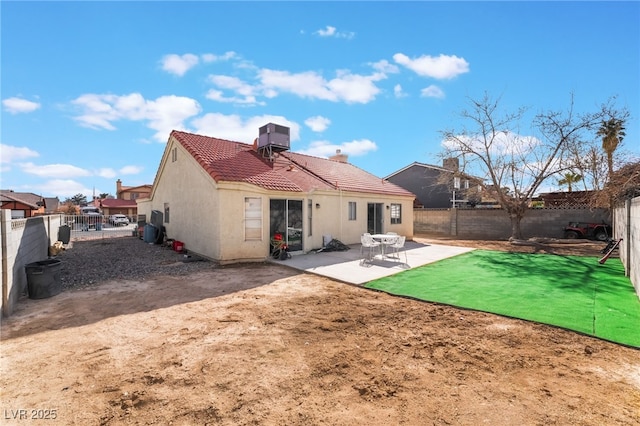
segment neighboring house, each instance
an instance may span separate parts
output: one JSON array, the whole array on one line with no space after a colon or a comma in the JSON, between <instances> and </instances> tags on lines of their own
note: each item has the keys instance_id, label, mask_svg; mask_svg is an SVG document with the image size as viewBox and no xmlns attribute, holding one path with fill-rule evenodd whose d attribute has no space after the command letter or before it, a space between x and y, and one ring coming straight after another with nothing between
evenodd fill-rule
<instances>
[{"instance_id":1,"label":"neighboring house","mask_svg":"<svg viewBox=\"0 0 640 426\"><path fill-rule=\"evenodd\" d=\"M0 190L0 201L2 209L11 209L11 219L26 218L45 213L44 201L41 196L31 193L14 192L13 190Z\"/></svg>"},{"instance_id":2,"label":"neighboring house","mask_svg":"<svg viewBox=\"0 0 640 426\"><path fill-rule=\"evenodd\" d=\"M339 152L330 160L288 151L290 129L270 123L262 127L253 145L177 131L171 133L157 172L150 198L138 201L139 212L156 224L159 215L168 237L183 242L187 250L221 263L244 261L262 261L270 255L272 238L279 233L293 252L320 249L329 236L346 244L360 243L361 233L395 232L413 239L413 194L408 191L371 174L347 162L347 156Z\"/></svg>"},{"instance_id":3,"label":"neighboring house","mask_svg":"<svg viewBox=\"0 0 640 426\"><path fill-rule=\"evenodd\" d=\"M415 194L416 198L414 206L418 208L444 208L474 206L480 202L478 185L479 179L458 172L459 166L458 160L453 158L443 160L443 167L415 162L383 178Z\"/></svg>"},{"instance_id":4,"label":"neighboring house","mask_svg":"<svg viewBox=\"0 0 640 426\"><path fill-rule=\"evenodd\" d=\"M137 215L137 204L135 200L127 200L110 198L106 198L99 201L99 206L104 216L108 216L116 214L123 214L130 218L130 219L134 220Z\"/></svg>"},{"instance_id":5,"label":"neighboring house","mask_svg":"<svg viewBox=\"0 0 640 426\"><path fill-rule=\"evenodd\" d=\"M151 193L152 189L152 185L148 184L141 185L137 186L122 186L122 182L119 178L116 182L116 199L127 200L132 200L134 201L139 198L148 198Z\"/></svg>"},{"instance_id":6,"label":"neighboring house","mask_svg":"<svg viewBox=\"0 0 640 426\"><path fill-rule=\"evenodd\" d=\"M100 199L98 204L104 216L108 216L116 214L124 214L132 220L136 219L138 212L137 199L148 198L152 188L152 185L148 184L137 186L122 186L122 182L119 178L116 182L116 198L108 198Z\"/></svg>"}]
</instances>

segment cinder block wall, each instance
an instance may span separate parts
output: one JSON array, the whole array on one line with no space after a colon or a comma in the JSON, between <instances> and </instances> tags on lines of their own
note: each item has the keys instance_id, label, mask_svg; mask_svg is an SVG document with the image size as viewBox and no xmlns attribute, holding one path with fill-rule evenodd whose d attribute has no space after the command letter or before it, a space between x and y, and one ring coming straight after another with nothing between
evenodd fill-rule
<instances>
[{"instance_id":1,"label":"cinder block wall","mask_svg":"<svg viewBox=\"0 0 640 426\"><path fill-rule=\"evenodd\" d=\"M488 239L501 240L508 239L511 235L511 222L506 212L501 209L414 209L414 234L440 235L468 239ZM538 237L549 238L563 238L563 227L571 221L598 222L604 221L611 224L610 214L608 210L602 209L572 208L574 209L529 209L521 222L521 230L524 238Z\"/></svg>"},{"instance_id":2,"label":"cinder block wall","mask_svg":"<svg viewBox=\"0 0 640 426\"><path fill-rule=\"evenodd\" d=\"M47 259L49 246L56 242L61 221L61 215L46 216L12 220L10 209L0 210L1 229L2 279L2 315L7 316L11 315L18 300L27 290L27 280L25 266L29 263Z\"/></svg>"}]
</instances>

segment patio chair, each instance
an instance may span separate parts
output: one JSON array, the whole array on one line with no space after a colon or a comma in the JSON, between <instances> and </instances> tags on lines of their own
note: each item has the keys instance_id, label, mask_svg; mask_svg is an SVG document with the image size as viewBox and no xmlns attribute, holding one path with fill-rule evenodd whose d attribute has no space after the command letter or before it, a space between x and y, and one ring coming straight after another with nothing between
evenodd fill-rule
<instances>
[{"instance_id":1,"label":"patio chair","mask_svg":"<svg viewBox=\"0 0 640 426\"><path fill-rule=\"evenodd\" d=\"M371 260L375 255L374 250L381 246L380 242L374 240L370 233L365 233L361 235L361 255L363 255L365 249L369 249L367 260Z\"/></svg>"},{"instance_id":2,"label":"patio chair","mask_svg":"<svg viewBox=\"0 0 640 426\"><path fill-rule=\"evenodd\" d=\"M388 251L387 247L393 249L393 243L394 245L397 241L398 235L396 232L386 232L386 237L381 239L381 241L383 245L381 249L383 256Z\"/></svg>"},{"instance_id":3,"label":"patio chair","mask_svg":"<svg viewBox=\"0 0 640 426\"><path fill-rule=\"evenodd\" d=\"M395 259L396 258L400 261L400 257L399 253L401 250L404 251L405 257L405 264L407 264L408 263L406 251L404 247L406 239L406 237L404 236L399 236L394 243L389 245L389 246L393 251Z\"/></svg>"}]
</instances>

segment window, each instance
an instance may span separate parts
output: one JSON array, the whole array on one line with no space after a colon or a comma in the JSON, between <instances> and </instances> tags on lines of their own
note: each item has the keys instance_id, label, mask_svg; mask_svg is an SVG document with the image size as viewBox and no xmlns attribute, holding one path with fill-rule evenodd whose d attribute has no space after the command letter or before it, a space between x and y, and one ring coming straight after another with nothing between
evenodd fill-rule
<instances>
[{"instance_id":1,"label":"window","mask_svg":"<svg viewBox=\"0 0 640 426\"><path fill-rule=\"evenodd\" d=\"M356 220L356 202L349 202L348 205L348 220Z\"/></svg>"},{"instance_id":2,"label":"window","mask_svg":"<svg viewBox=\"0 0 640 426\"><path fill-rule=\"evenodd\" d=\"M401 222L401 204L396 204L392 203L390 206L391 224L400 224Z\"/></svg>"},{"instance_id":3,"label":"window","mask_svg":"<svg viewBox=\"0 0 640 426\"><path fill-rule=\"evenodd\" d=\"M454 189L459 189L461 188L460 183L461 185L460 178L461 177L454 177L453 185Z\"/></svg>"},{"instance_id":4,"label":"window","mask_svg":"<svg viewBox=\"0 0 640 426\"><path fill-rule=\"evenodd\" d=\"M170 221L170 212L169 203L164 203L164 223L169 223Z\"/></svg>"},{"instance_id":5,"label":"window","mask_svg":"<svg viewBox=\"0 0 640 426\"><path fill-rule=\"evenodd\" d=\"M464 189L469 189L469 181L467 178L464 182Z\"/></svg>"},{"instance_id":6,"label":"window","mask_svg":"<svg viewBox=\"0 0 640 426\"><path fill-rule=\"evenodd\" d=\"M245 197L244 205L245 223L245 240L262 240L262 199L255 197Z\"/></svg>"}]
</instances>

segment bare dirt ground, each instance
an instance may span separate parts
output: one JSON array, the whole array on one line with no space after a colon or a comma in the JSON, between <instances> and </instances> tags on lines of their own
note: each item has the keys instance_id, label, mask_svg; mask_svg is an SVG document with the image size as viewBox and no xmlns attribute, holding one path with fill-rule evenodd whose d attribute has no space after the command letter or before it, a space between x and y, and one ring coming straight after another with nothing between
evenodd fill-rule
<instances>
[{"instance_id":1,"label":"bare dirt ground","mask_svg":"<svg viewBox=\"0 0 640 426\"><path fill-rule=\"evenodd\" d=\"M269 264L246 264L191 273L186 276L155 276L140 280L119 280L65 292L48 299L22 301L15 315L3 321L0 372L2 424L126 425L482 425L640 425L640 351L549 326L395 297ZM465 241L423 239L427 242L508 250L600 255L603 243L555 244L521 246L503 242Z\"/></svg>"}]
</instances>

